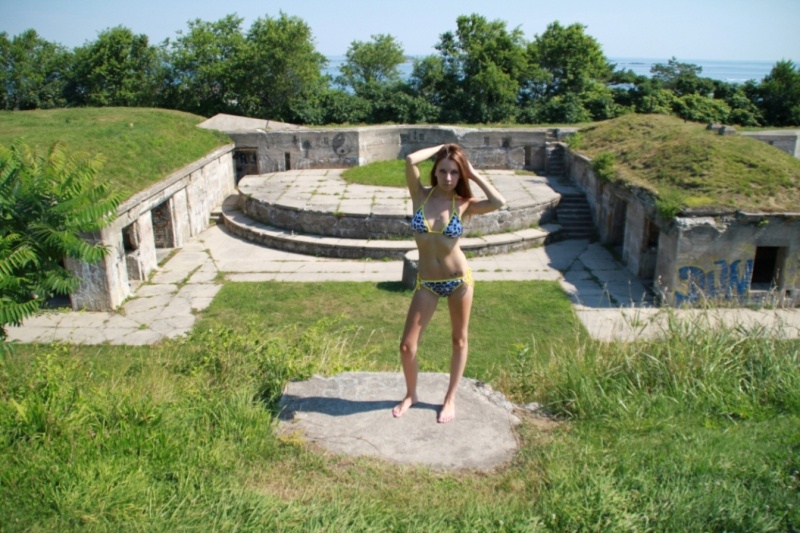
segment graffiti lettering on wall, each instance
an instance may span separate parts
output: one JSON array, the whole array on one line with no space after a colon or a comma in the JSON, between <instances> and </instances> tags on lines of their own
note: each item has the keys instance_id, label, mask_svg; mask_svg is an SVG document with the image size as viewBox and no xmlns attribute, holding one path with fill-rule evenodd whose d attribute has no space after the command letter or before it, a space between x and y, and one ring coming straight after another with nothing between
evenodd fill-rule
<instances>
[{"instance_id":1,"label":"graffiti lettering on wall","mask_svg":"<svg viewBox=\"0 0 800 533\"><path fill-rule=\"evenodd\" d=\"M747 260L741 269L742 260L736 260L730 263L726 260L718 260L713 263L718 266L718 270L705 271L701 268L694 266L684 266L678 270L680 281L686 282L688 286L687 292L675 291L675 303L678 307L683 304L692 304L702 298L708 299L721 298L729 299L747 295L753 270L753 260Z\"/></svg>"}]
</instances>

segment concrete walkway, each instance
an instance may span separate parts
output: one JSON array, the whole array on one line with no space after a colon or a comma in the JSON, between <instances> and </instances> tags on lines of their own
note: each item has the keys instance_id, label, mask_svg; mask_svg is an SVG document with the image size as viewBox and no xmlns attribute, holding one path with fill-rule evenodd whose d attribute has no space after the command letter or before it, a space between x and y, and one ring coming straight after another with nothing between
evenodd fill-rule
<instances>
[{"instance_id":1,"label":"concrete walkway","mask_svg":"<svg viewBox=\"0 0 800 533\"><path fill-rule=\"evenodd\" d=\"M9 328L9 340L45 343L60 341L81 344L103 344L147 345L185 334L194 326L196 313L208 307L224 281L284 281L307 282L334 281L401 281L402 261L348 260L320 258L273 250L231 236L221 226L212 226L174 253L149 280L138 287L134 295L116 312L93 313L55 310L27 319L22 326ZM472 258L470 262L476 282L498 280L558 280L573 300L577 314L591 336L601 340L631 340L638 337L653 337L663 332L670 315L696 321L701 314L711 322L746 327L762 327L779 336L800 339L800 309L775 310L723 309L711 311L679 311L654 308L646 288L601 245L583 240L567 240L542 247L503 255Z\"/></svg>"}]
</instances>

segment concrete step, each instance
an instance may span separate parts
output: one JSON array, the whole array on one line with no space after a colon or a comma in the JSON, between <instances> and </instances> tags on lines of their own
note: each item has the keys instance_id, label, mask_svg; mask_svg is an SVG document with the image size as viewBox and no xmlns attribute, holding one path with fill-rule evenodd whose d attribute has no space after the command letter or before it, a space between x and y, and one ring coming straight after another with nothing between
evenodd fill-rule
<instances>
[{"instance_id":1,"label":"concrete step","mask_svg":"<svg viewBox=\"0 0 800 533\"><path fill-rule=\"evenodd\" d=\"M594 236L596 232L591 209L584 195L580 194L568 194L562 196L556 210L556 215L559 223L562 227L561 236L568 239L586 238L590 238Z\"/></svg>"},{"instance_id":2,"label":"concrete step","mask_svg":"<svg viewBox=\"0 0 800 533\"><path fill-rule=\"evenodd\" d=\"M254 220L245 214L235 205L222 205L222 223L232 233L242 238L271 248L289 252L316 256L349 259L371 258L376 259L402 259L410 251L416 249L416 242L412 239L382 240L329 237L309 234L300 234L270 226ZM473 255L495 255L540 246L554 239L562 228L557 224L549 224L538 227L472 238L462 238L460 244L463 251Z\"/></svg>"}]
</instances>

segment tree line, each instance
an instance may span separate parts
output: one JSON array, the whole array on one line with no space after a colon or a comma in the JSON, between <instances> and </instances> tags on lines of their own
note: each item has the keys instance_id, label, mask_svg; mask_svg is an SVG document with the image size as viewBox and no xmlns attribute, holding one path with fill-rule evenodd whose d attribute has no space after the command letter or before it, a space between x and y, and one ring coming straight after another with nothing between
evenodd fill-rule
<instances>
[{"instance_id":1,"label":"tree line","mask_svg":"<svg viewBox=\"0 0 800 533\"><path fill-rule=\"evenodd\" d=\"M700 66L673 59L653 67L649 77L618 69L604 56L601 45L579 23L565 26L556 21L528 41L519 28L509 29L506 22L474 14L456 17L456 29L440 35L433 54L414 60L411 77L402 80L398 68L407 60L403 48L392 35L379 34L366 41L352 41L338 77L323 74L328 60L316 50L311 29L302 19L280 12L279 16L257 18L245 32L242 18L232 13L216 21L193 20L173 38L157 44L123 26L107 29L91 42L71 50L41 38L33 28L13 37L0 32L0 110L22 110L88 106L135 106L177 109L205 116L226 113L307 125L401 123L514 123L527 124L572 123L602 120L633 112L672 114L687 120L749 126L800 126L800 69L790 61L778 61L766 77L739 84L704 78Z\"/></svg>"}]
</instances>

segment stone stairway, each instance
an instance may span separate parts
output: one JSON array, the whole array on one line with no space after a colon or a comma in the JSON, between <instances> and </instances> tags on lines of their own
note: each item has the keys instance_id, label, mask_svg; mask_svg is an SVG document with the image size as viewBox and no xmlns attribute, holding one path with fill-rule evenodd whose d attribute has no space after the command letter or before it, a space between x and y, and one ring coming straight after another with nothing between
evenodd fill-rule
<instances>
[{"instance_id":1,"label":"stone stairway","mask_svg":"<svg viewBox=\"0 0 800 533\"><path fill-rule=\"evenodd\" d=\"M548 176L554 177L565 176L564 156L564 149L562 145L548 143L546 150L547 158L546 167Z\"/></svg>"},{"instance_id":2,"label":"stone stairway","mask_svg":"<svg viewBox=\"0 0 800 533\"><path fill-rule=\"evenodd\" d=\"M591 238L596 235L596 230L592 216L591 208L588 203L584 194L578 192L573 193L563 193L557 207L556 212L558 223L561 227L560 238L569 239L584 239Z\"/></svg>"}]
</instances>

